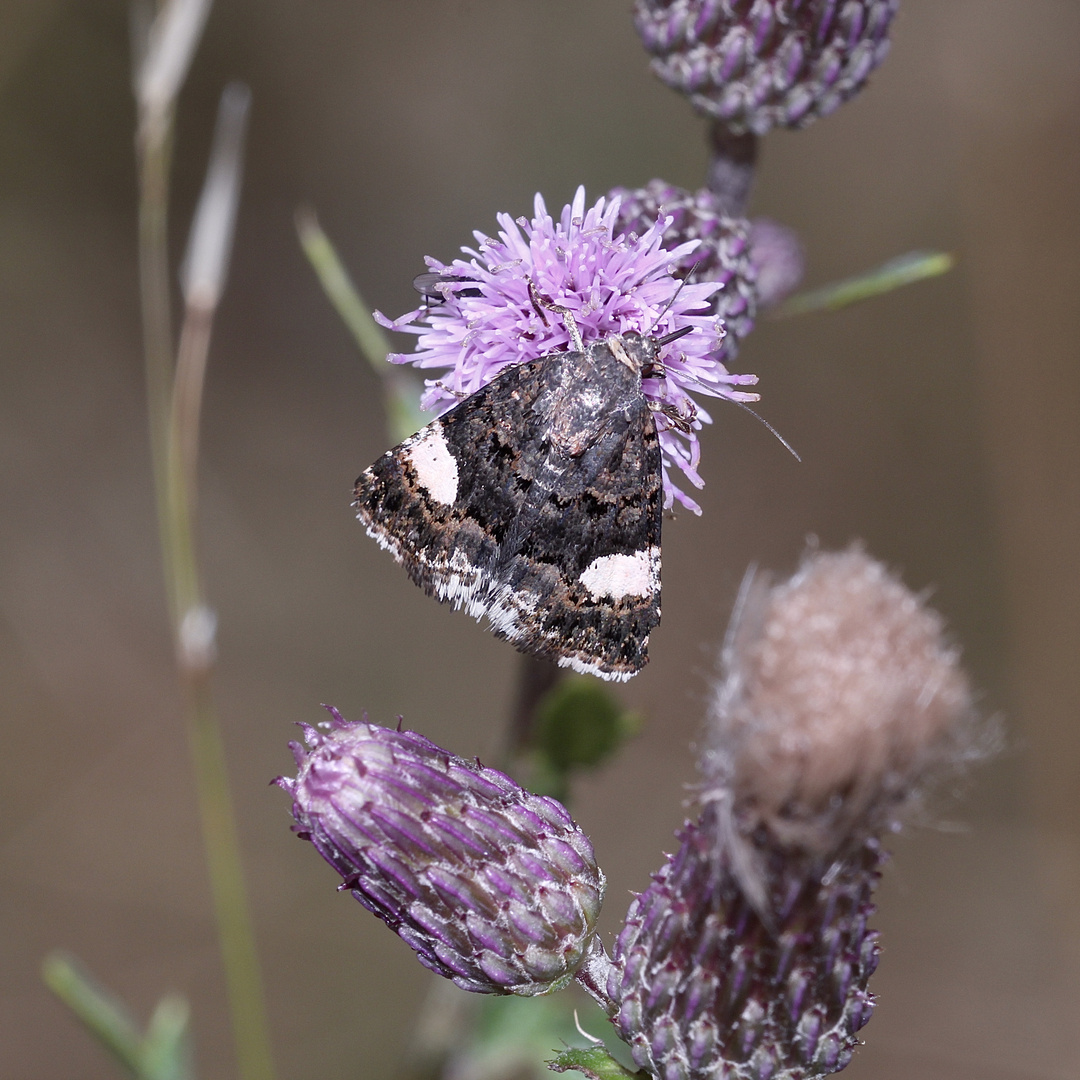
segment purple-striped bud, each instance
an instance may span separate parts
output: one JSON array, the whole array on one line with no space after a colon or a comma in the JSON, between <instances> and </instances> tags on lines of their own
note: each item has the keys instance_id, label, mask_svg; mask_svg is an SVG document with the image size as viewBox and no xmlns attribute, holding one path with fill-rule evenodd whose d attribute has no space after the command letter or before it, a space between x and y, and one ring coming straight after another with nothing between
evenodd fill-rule
<instances>
[{"instance_id":1,"label":"purple-striped bud","mask_svg":"<svg viewBox=\"0 0 1080 1080\"><path fill-rule=\"evenodd\" d=\"M900 0L636 0L635 23L647 51L653 54L652 69L663 82L688 96L696 109L723 123L730 131L762 134L774 127L802 127L831 112L859 91L869 75L885 58L889 45L888 32Z\"/></svg>"},{"instance_id":2,"label":"purple-striped bud","mask_svg":"<svg viewBox=\"0 0 1080 1080\"><path fill-rule=\"evenodd\" d=\"M468 991L532 996L559 989L569 982L590 949L604 890L604 876L596 864L591 844L557 800L533 795L499 771L456 757L417 733L380 727L366 722L347 723L332 709L332 721L318 729L304 725L306 747L291 743L300 771L295 779L281 778L276 782L292 795L298 835L310 841L343 879L342 886L412 947L424 965Z\"/></svg>"},{"instance_id":3,"label":"purple-striped bud","mask_svg":"<svg viewBox=\"0 0 1080 1080\"><path fill-rule=\"evenodd\" d=\"M710 803L699 822L686 824L679 835L681 846L633 903L616 943L606 992L618 1007L612 1020L639 1065L663 1080L813 1080L844 1068L874 1005L866 983L878 962L877 934L866 927L874 908L870 901L882 856L876 841L867 842L856 856L839 865L771 852L766 870L769 885L764 916L746 896L730 850L716 847L718 806Z\"/></svg>"},{"instance_id":4,"label":"purple-striped bud","mask_svg":"<svg viewBox=\"0 0 1080 1080\"><path fill-rule=\"evenodd\" d=\"M723 319L726 335L714 355L726 363L736 355L738 342L753 329L756 306L756 266L751 256L750 221L723 213L720 198L708 189L691 192L655 178L641 189L615 188L608 197L621 199L615 232L642 235L668 216L672 219L663 232L663 248L672 250L689 241L699 240L698 246L675 264L675 272L690 283L716 282L721 286L709 301L710 311Z\"/></svg>"}]
</instances>

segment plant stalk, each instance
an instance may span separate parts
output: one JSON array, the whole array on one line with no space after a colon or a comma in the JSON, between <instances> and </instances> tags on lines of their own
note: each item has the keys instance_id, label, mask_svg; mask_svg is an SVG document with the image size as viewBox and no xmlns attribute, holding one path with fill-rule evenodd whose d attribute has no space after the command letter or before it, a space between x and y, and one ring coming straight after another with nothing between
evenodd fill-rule
<instances>
[{"instance_id":1,"label":"plant stalk","mask_svg":"<svg viewBox=\"0 0 1080 1080\"><path fill-rule=\"evenodd\" d=\"M142 115L138 143L140 194L139 217L139 252L150 441L165 586L176 648L200 818L231 1015L238 1073L241 1080L273 1080L274 1073L257 954L242 874L240 852L220 730L212 703L211 676L214 664L214 616L204 603L196 540L197 472L201 403L216 295L209 304L194 296L188 303L174 371L167 233L172 108Z\"/></svg>"}]
</instances>

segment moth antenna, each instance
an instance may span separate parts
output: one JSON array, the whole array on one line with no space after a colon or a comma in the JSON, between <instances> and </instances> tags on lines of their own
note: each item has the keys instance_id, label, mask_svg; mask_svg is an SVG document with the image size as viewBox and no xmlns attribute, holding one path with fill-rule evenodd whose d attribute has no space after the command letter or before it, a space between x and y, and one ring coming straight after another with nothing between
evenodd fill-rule
<instances>
[{"instance_id":1,"label":"moth antenna","mask_svg":"<svg viewBox=\"0 0 1080 1080\"><path fill-rule=\"evenodd\" d=\"M693 332L696 328L692 326L685 326L656 339L656 344L661 347L689 334Z\"/></svg>"},{"instance_id":2,"label":"moth antenna","mask_svg":"<svg viewBox=\"0 0 1080 1080\"><path fill-rule=\"evenodd\" d=\"M788 442L775 428L772 424L745 403L731 398L723 399L737 406L747 412L765 426L768 430L789 452L798 462L802 462L801 457Z\"/></svg>"},{"instance_id":3,"label":"moth antenna","mask_svg":"<svg viewBox=\"0 0 1080 1080\"><path fill-rule=\"evenodd\" d=\"M541 306L563 316L564 324L573 345L573 351L584 353L583 341L574 316L570 310L564 306L557 304L550 298L540 294L530 278L528 284L529 295L533 306L546 327L549 323L541 310Z\"/></svg>"},{"instance_id":4,"label":"moth antenna","mask_svg":"<svg viewBox=\"0 0 1080 1080\"><path fill-rule=\"evenodd\" d=\"M700 259L693 264L688 272L680 281L678 287L658 314L651 329L655 328L666 313L671 307L677 298L682 289L686 284L688 279L694 272L701 261Z\"/></svg>"}]
</instances>

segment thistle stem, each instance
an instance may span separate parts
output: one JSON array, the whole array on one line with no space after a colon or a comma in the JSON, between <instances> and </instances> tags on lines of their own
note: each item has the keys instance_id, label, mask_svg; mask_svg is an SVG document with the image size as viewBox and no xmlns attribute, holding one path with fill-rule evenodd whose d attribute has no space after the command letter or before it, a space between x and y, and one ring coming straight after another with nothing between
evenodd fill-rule
<instances>
[{"instance_id":1,"label":"thistle stem","mask_svg":"<svg viewBox=\"0 0 1080 1080\"><path fill-rule=\"evenodd\" d=\"M196 296L189 299L174 372L167 235L170 154L173 116L171 107L157 110L141 109L138 145L140 194L139 215L139 259L150 439L164 577L181 681L200 819L232 1021L238 1076L243 1080L272 1080L274 1073L257 955L242 875L241 860L221 734L212 702L210 678L214 663L214 617L204 604L196 541L197 469L200 410L215 302Z\"/></svg>"},{"instance_id":2,"label":"thistle stem","mask_svg":"<svg viewBox=\"0 0 1080 1080\"><path fill-rule=\"evenodd\" d=\"M758 137L752 133L733 134L722 121L715 121L710 128L710 143L711 157L706 176L706 187L718 197L723 212L734 217L744 216L754 176L758 149Z\"/></svg>"},{"instance_id":3,"label":"thistle stem","mask_svg":"<svg viewBox=\"0 0 1080 1080\"><path fill-rule=\"evenodd\" d=\"M550 661L522 653L519 657L516 695L508 726L505 756L507 766L511 766L520 755L527 752L532 745L536 708L541 699L561 681L566 672Z\"/></svg>"}]
</instances>

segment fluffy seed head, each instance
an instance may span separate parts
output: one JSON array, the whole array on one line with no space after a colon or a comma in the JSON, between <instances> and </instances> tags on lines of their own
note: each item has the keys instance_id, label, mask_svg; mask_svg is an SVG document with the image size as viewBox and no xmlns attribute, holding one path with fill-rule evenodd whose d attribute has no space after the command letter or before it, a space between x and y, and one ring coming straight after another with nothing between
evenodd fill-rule
<instances>
[{"instance_id":1,"label":"fluffy seed head","mask_svg":"<svg viewBox=\"0 0 1080 1080\"><path fill-rule=\"evenodd\" d=\"M279 778L277 783L292 795L298 835L310 841L343 879L342 886L413 948L422 964L471 992L533 996L565 987L593 945L594 926L603 898L604 876L596 864L591 844L557 800L532 795L503 773L454 756L417 733L380 727L366 722L348 723L332 710L333 721L321 730L304 726L306 747L292 744L299 770L295 779Z\"/></svg>"},{"instance_id":2,"label":"fluffy seed head","mask_svg":"<svg viewBox=\"0 0 1080 1080\"><path fill-rule=\"evenodd\" d=\"M732 131L762 134L776 126L798 128L830 113L860 90L872 70L884 60L889 48L888 32L900 0L635 0L635 22L647 51L653 55L652 70L669 86L687 95L696 109L718 120Z\"/></svg>"},{"instance_id":3,"label":"fluffy seed head","mask_svg":"<svg viewBox=\"0 0 1080 1080\"><path fill-rule=\"evenodd\" d=\"M878 935L866 928L884 856L877 836L924 787L929 775L964 765L990 748L984 729L976 721L967 682L943 636L941 619L880 565L856 548L837 554L811 554L793 578L772 588L762 577L750 577L744 586L724 651L725 675L713 702L702 764L701 816L679 833L680 846L633 904L616 943L606 987L613 1024L632 1049L636 1062L661 1080L817 1080L846 1066L875 1004L867 983L878 962Z\"/></svg>"},{"instance_id":4,"label":"fluffy seed head","mask_svg":"<svg viewBox=\"0 0 1080 1080\"><path fill-rule=\"evenodd\" d=\"M724 649L724 677L715 693L702 762L707 797L729 803L740 831L748 836L762 825L776 842L827 854L886 829L923 790L930 775L966 763L988 748L957 653L944 639L942 618L884 567L856 547L843 552L810 554L794 577L771 588L765 578L748 579Z\"/></svg>"}]
</instances>

